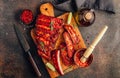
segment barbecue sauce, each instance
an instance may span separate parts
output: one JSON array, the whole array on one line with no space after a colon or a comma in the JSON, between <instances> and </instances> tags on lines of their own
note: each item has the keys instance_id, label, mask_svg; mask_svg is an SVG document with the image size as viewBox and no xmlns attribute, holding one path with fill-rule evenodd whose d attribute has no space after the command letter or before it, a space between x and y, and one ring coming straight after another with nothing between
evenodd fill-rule
<instances>
[{"instance_id":1,"label":"barbecue sauce","mask_svg":"<svg viewBox=\"0 0 120 78\"><path fill-rule=\"evenodd\" d=\"M82 26L87 27L93 24L95 20L95 13L93 9L90 9L84 8L78 11L79 12L74 13L74 17L76 22L79 26Z\"/></svg>"}]
</instances>

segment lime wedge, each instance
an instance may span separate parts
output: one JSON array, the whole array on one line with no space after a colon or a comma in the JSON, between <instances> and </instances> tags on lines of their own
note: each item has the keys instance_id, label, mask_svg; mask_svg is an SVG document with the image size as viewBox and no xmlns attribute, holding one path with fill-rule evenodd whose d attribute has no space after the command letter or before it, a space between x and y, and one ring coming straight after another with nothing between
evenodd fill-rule
<instances>
[{"instance_id":1,"label":"lime wedge","mask_svg":"<svg viewBox=\"0 0 120 78\"><path fill-rule=\"evenodd\" d=\"M68 16L67 23L68 24L70 24L72 19L72 12L70 12Z\"/></svg>"},{"instance_id":2,"label":"lime wedge","mask_svg":"<svg viewBox=\"0 0 120 78\"><path fill-rule=\"evenodd\" d=\"M47 62L46 65L50 70L55 71L56 71L55 68L51 63Z\"/></svg>"}]
</instances>

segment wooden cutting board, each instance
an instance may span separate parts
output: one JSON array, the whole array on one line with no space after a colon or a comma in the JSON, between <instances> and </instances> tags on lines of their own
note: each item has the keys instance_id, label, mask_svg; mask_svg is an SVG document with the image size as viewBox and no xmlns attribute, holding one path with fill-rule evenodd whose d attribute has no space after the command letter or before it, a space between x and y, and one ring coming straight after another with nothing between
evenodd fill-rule
<instances>
[{"instance_id":1,"label":"wooden cutting board","mask_svg":"<svg viewBox=\"0 0 120 78\"><path fill-rule=\"evenodd\" d=\"M82 48L86 48L86 46L83 39L81 34L76 23L75 22L74 18L72 16L72 20L70 24L74 27L77 34L80 40L79 44L75 45L74 46L75 50ZM46 4L42 4L40 7L40 11L42 15L43 14L49 16L54 16L54 9L52 5L53 4L48 3L44 3ZM61 65L64 72L65 73L67 73L77 68L79 67L76 65L69 66L65 66L62 62L61 60ZM46 67L48 71L51 78L54 78L59 76L59 74L58 74L56 70L56 72L52 71L48 68ZM69 13L65 13L57 17L58 18L62 19L64 22L65 24L67 22L68 14ZM34 34L34 30L32 30L31 33L31 35L35 43ZM43 57L42 59L45 64L47 63L47 62Z\"/></svg>"}]
</instances>

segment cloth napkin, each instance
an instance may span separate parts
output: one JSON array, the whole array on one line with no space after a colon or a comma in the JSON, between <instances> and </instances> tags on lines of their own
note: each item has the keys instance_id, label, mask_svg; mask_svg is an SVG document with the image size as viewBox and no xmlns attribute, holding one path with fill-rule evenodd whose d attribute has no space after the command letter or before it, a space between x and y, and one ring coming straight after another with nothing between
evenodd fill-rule
<instances>
[{"instance_id":1,"label":"cloth napkin","mask_svg":"<svg viewBox=\"0 0 120 78\"><path fill-rule=\"evenodd\" d=\"M79 10L79 9L85 7L83 8L88 8L92 9L101 10L105 11L109 13L115 13L113 2L112 0L53 0L52 3L54 6L56 8L63 11L72 11L73 12Z\"/></svg>"}]
</instances>

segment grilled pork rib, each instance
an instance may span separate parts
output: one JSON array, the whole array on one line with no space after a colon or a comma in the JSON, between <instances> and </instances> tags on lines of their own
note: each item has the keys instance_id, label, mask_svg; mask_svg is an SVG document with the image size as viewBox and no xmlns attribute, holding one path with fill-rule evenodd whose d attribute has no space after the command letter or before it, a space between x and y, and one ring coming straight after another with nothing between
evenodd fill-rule
<instances>
[{"instance_id":1,"label":"grilled pork rib","mask_svg":"<svg viewBox=\"0 0 120 78\"><path fill-rule=\"evenodd\" d=\"M63 23L61 19L53 17L40 14L40 16L39 14L36 21L36 25L34 26L36 26L36 30L34 31L36 31L35 34L36 32L36 37L38 52L38 54L48 60L50 59L50 52L54 49L56 41L57 41L58 37L61 32L60 33L60 29L62 29L63 25Z\"/></svg>"}]
</instances>

